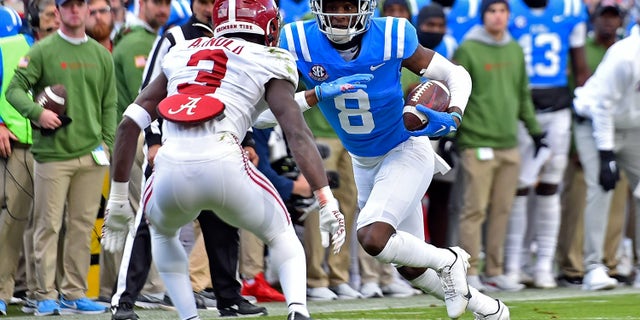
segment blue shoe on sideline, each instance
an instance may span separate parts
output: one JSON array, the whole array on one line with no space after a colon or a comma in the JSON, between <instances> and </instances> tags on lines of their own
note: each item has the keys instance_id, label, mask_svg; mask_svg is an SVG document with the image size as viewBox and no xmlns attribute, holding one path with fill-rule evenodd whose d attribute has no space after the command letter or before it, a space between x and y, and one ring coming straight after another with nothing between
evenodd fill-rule
<instances>
[{"instance_id":1,"label":"blue shoe on sideline","mask_svg":"<svg viewBox=\"0 0 640 320\"><path fill-rule=\"evenodd\" d=\"M63 297L61 297L60 301L62 313L68 314L72 313L77 314L98 314L105 313L108 308L85 297L73 300L68 300Z\"/></svg>"},{"instance_id":2,"label":"blue shoe on sideline","mask_svg":"<svg viewBox=\"0 0 640 320\"><path fill-rule=\"evenodd\" d=\"M5 316L7 315L7 306L5 302L1 300L0 301L0 315Z\"/></svg>"},{"instance_id":3,"label":"blue shoe on sideline","mask_svg":"<svg viewBox=\"0 0 640 320\"><path fill-rule=\"evenodd\" d=\"M34 313L35 316L59 315L60 315L60 307L57 301L49 299L47 300L41 300L37 302L37 307Z\"/></svg>"}]
</instances>

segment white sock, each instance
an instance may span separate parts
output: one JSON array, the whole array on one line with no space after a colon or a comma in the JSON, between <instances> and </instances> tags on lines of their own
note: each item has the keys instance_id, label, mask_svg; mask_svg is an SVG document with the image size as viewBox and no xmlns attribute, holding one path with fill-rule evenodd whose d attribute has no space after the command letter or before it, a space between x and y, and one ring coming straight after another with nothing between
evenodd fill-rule
<instances>
[{"instance_id":1,"label":"white sock","mask_svg":"<svg viewBox=\"0 0 640 320\"><path fill-rule=\"evenodd\" d=\"M267 244L269 247L271 266L278 271L279 280L288 305L299 305L306 310L306 263L304 250L300 241L297 237L292 227L285 232L280 234L269 243Z\"/></svg>"},{"instance_id":2,"label":"white sock","mask_svg":"<svg viewBox=\"0 0 640 320\"><path fill-rule=\"evenodd\" d=\"M560 220L560 197L558 193L546 196L540 195L536 195L535 219L536 241L538 247L537 252L536 271L551 272L553 265L557 243Z\"/></svg>"},{"instance_id":3,"label":"white sock","mask_svg":"<svg viewBox=\"0 0 640 320\"><path fill-rule=\"evenodd\" d=\"M499 309L499 305L495 299L484 294L480 292L475 288L469 286L471 297L467 306L467 308L469 311L486 315L494 313Z\"/></svg>"},{"instance_id":4,"label":"white sock","mask_svg":"<svg viewBox=\"0 0 640 320\"><path fill-rule=\"evenodd\" d=\"M431 269L427 269L425 273L410 281L412 285L433 296L440 300L444 300L444 291L440 280L436 272ZM498 307L496 300L480 292L471 286L469 286L471 297L468 304L467 309L472 312L477 312L485 315L493 313L497 311L496 307Z\"/></svg>"},{"instance_id":5,"label":"white sock","mask_svg":"<svg viewBox=\"0 0 640 320\"><path fill-rule=\"evenodd\" d=\"M404 231L398 231L391 236L384 248L375 258L384 263L395 263L403 266L414 267L424 267L438 270L454 262L456 257L450 250L438 248Z\"/></svg>"},{"instance_id":6,"label":"white sock","mask_svg":"<svg viewBox=\"0 0 640 320\"><path fill-rule=\"evenodd\" d=\"M527 196L516 196L513 202L512 209L508 224L507 232L505 240L504 261L504 269L505 273L520 272L522 248L525 234L527 227Z\"/></svg>"},{"instance_id":7,"label":"white sock","mask_svg":"<svg viewBox=\"0 0 640 320\"><path fill-rule=\"evenodd\" d=\"M424 292L433 296L440 300L444 300L444 291L439 277L436 272L432 269L427 269L426 272L414 279L409 281L412 285L420 289Z\"/></svg>"},{"instance_id":8,"label":"white sock","mask_svg":"<svg viewBox=\"0 0 640 320\"><path fill-rule=\"evenodd\" d=\"M162 234L154 231L154 227L150 228L152 243L152 256L160 276L166 287L169 295L181 319L197 319L198 315L194 296L189 276L188 263L188 258L177 234L171 237Z\"/></svg>"}]
</instances>

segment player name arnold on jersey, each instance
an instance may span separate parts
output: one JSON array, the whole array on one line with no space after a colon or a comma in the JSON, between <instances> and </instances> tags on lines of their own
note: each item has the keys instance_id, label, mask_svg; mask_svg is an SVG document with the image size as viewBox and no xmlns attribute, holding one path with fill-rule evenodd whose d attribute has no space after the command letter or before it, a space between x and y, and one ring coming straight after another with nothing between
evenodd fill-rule
<instances>
[{"instance_id":1,"label":"player name arnold on jersey","mask_svg":"<svg viewBox=\"0 0 640 320\"><path fill-rule=\"evenodd\" d=\"M214 47L218 47L226 49L236 54L240 54L245 46L238 43L232 39L224 38L196 38L188 47L189 49L194 48Z\"/></svg>"}]
</instances>

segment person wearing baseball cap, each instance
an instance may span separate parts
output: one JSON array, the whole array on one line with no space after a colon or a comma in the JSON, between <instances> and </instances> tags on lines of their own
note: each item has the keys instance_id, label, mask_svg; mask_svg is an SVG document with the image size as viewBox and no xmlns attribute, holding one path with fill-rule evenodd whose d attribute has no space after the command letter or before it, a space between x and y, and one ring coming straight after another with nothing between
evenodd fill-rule
<instances>
[{"instance_id":1,"label":"person wearing baseball cap","mask_svg":"<svg viewBox=\"0 0 640 320\"><path fill-rule=\"evenodd\" d=\"M507 28L511 12L509 2L502 0L483 0L480 9L482 24L471 27L452 58L467 70L474 80L464 124L457 132L457 145L460 151L460 168L465 185L459 223L460 245L472 255L468 272L468 283L479 290L496 291L518 291L525 288L516 278L509 273L503 258L504 244L509 241L507 233L512 206L518 185L520 167L522 163L533 159L538 152L544 149L544 133L536 119L530 92L523 49L513 38ZM519 150L519 124L522 120L528 140L536 150L529 155L521 156ZM478 258L482 244L473 239L486 238L484 249L486 257L483 271ZM483 238L483 223L487 228Z\"/></svg>"},{"instance_id":2,"label":"person wearing baseball cap","mask_svg":"<svg viewBox=\"0 0 640 320\"><path fill-rule=\"evenodd\" d=\"M34 272L37 278L32 294L37 303L34 315L39 316L66 313L93 314L104 313L108 309L86 297L87 279L91 258L91 237L102 194L102 182L108 170L108 161L115 137L116 121L116 87L113 60L107 49L85 34L85 21L89 15L87 3L82 0L55 0L61 25L58 30L34 44L20 62L6 92L6 97L19 113L44 129L55 129L55 133L45 136L38 130L33 130L33 143L31 148L34 158L33 228ZM42 92L47 86L62 84L66 89L66 114L74 120L65 127L56 113L43 107L34 101L29 92ZM56 265L64 265L64 272L56 282ZM65 233L60 231L65 224Z\"/></svg>"}]
</instances>

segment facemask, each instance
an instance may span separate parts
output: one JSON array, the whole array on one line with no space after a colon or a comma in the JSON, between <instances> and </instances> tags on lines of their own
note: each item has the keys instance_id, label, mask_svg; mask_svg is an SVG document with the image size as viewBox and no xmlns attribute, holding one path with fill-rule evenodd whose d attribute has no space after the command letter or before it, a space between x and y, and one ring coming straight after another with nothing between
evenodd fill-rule
<instances>
[{"instance_id":1,"label":"facemask","mask_svg":"<svg viewBox=\"0 0 640 320\"><path fill-rule=\"evenodd\" d=\"M433 49L441 43L444 36L444 33L427 32L418 31L418 39L420 44L425 47L431 49Z\"/></svg>"}]
</instances>

